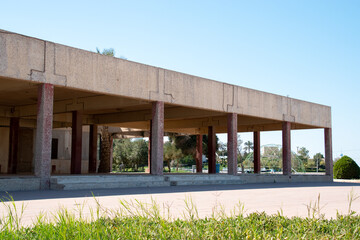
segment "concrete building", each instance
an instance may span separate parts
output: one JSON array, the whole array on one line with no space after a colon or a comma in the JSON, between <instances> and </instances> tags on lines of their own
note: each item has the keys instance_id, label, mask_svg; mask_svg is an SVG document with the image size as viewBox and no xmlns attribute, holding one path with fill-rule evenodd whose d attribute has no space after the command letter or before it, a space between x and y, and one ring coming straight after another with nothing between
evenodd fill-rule
<instances>
[{"instance_id":1,"label":"concrete building","mask_svg":"<svg viewBox=\"0 0 360 240\"><path fill-rule=\"evenodd\" d=\"M254 132L254 179L264 179L259 181L267 181L265 176L260 176L260 131L282 130L283 142L283 176L277 176L285 181L291 181L291 130L324 128L326 175L312 178L308 181L332 181L331 107L233 85L147 65L94 53L6 31L0 29L0 149L1 173L7 173L6 179L15 178L21 173L31 174L37 182L34 188L48 189L52 178L51 143L57 132L52 130L71 126L71 152L57 153L68 155L63 158L70 158L71 174L80 174L87 166L82 163L82 159L89 162L88 166L96 166L96 156L97 142L93 134L97 133L97 126L113 126L139 129L150 132L151 147L150 176L163 176L163 139L164 131L177 133L197 135L200 143L203 134L209 134L209 173L215 173L215 133L228 133L228 165L229 175L237 175L237 132ZM88 126L90 141L83 139L83 126ZM198 158L201 158L201 144L198 144ZM5 180L0 178L0 187ZM87 149L82 142L87 142ZM83 157L88 153L90 157Z\"/></svg>"}]
</instances>

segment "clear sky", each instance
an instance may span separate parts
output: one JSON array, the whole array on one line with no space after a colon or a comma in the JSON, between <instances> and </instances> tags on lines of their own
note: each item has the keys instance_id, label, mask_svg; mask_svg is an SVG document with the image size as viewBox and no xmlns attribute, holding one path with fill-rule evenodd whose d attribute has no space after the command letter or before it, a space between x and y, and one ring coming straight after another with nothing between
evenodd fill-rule
<instances>
[{"instance_id":1,"label":"clear sky","mask_svg":"<svg viewBox=\"0 0 360 240\"><path fill-rule=\"evenodd\" d=\"M338 157L341 153L349 155L360 164L360 107L360 1L305 0L291 1L239 1L209 1L180 0L164 1L63 1L18 1L14 0L1 2L0 29L11 31L95 52L96 47L102 48L115 48L117 57L123 56L130 60L242 86L327 105L332 106L333 142L334 157ZM324 151L323 130L292 131L292 149L303 146L310 150L311 155ZM261 134L261 144L275 143L281 144L281 132ZM242 134L242 140L252 139L251 134ZM226 137L222 135L220 140L225 141Z\"/></svg>"}]
</instances>

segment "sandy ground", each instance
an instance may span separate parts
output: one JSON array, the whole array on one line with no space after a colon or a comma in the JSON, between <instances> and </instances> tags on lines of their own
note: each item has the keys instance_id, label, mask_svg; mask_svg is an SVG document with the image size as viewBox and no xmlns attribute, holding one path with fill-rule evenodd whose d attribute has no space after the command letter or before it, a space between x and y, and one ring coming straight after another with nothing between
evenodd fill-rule
<instances>
[{"instance_id":1,"label":"sandy ground","mask_svg":"<svg viewBox=\"0 0 360 240\"><path fill-rule=\"evenodd\" d=\"M70 191L33 191L0 193L4 202L0 206L0 216L7 216L8 207L15 205L19 213L22 205L25 208L21 222L24 226L32 224L40 213L46 215L48 219L53 219L55 213L64 207L77 215L81 211L83 216L90 217L92 208L95 212L98 201L102 207L102 211L119 211L121 206L120 201L134 202L134 211L141 209L135 200L149 205L153 200L159 205L161 215L168 216L168 209L172 218L183 218L189 215L185 202L192 201L198 212L199 217L211 216L213 212L231 214L235 208L239 212L239 206L243 205L246 214L264 211L269 214L276 214L280 212L284 215L290 217L295 216L308 217L308 207L317 204L320 208L320 213L324 214L326 218L335 218L337 213L348 214L349 202L348 198L351 190L355 196L360 196L360 182L340 181L332 183L298 183L284 184L280 183L270 184L219 185L207 186L183 186L148 188L118 189L82 190ZM360 198L352 202L352 209L360 214ZM14 202L8 201L9 194L13 197ZM320 201L317 200L320 195Z\"/></svg>"}]
</instances>

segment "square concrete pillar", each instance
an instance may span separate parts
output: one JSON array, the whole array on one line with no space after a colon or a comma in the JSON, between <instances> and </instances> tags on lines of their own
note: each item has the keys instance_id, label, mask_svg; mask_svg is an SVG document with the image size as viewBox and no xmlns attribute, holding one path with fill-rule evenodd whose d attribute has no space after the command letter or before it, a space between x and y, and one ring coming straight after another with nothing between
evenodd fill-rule
<instances>
[{"instance_id":1,"label":"square concrete pillar","mask_svg":"<svg viewBox=\"0 0 360 240\"><path fill-rule=\"evenodd\" d=\"M40 85L38 89L38 104L37 119L36 136L35 159L35 175L40 178L40 189L49 189L50 185L51 165L51 150L52 134L53 112L54 85L45 83Z\"/></svg>"},{"instance_id":2,"label":"square concrete pillar","mask_svg":"<svg viewBox=\"0 0 360 240\"><path fill-rule=\"evenodd\" d=\"M152 135L151 137L152 133L152 120L150 120L149 134L148 147L148 170L147 168L146 173L150 173L151 175L151 141Z\"/></svg>"},{"instance_id":3,"label":"square concrete pillar","mask_svg":"<svg viewBox=\"0 0 360 240\"><path fill-rule=\"evenodd\" d=\"M152 118L151 141L151 174L156 175L163 175L163 147L164 125L164 102L160 101L157 101L152 103Z\"/></svg>"},{"instance_id":4,"label":"square concrete pillar","mask_svg":"<svg viewBox=\"0 0 360 240\"><path fill-rule=\"evenodd\" d=\"M260 131L256 131L253 133L254 149L254 173L259 174L261 171L260 147Z\"/></svg>"},{"instance_id":5,"label":"square concrete pillar","mask_svg":"<svg viewBox=\"0 0 360 240\"><path fill-rule=\"evenodd\" d=\"M216 139L215 130L213 126L209 126L208 129L208 172L209 174L213 174L216 173L216 154L215 156L216 148Z\"/></svg>"},{"instance_id":6,"label":"square concrete pillar","mask_svg":"<svg viewBox=\"0 0 360 240\"><path fill-rule=\"evenodd\" d=\"M82 150L82 113L79 111L73 111L72 114L72 132L71 153L71 174L81 174L81 170Z\"/></svg>"},{"instance_id":7,"label":"square concrete pillar","mask_svg":"<svg viewBox=\"0 0 360 240\"><path fill-rule=\"evenodd\" d=\"M332 176L333 178L333 165L332 146L332 129L330 128L326 128L324 129L325 145L325 163L326 175Z\"/></svg>"},{"instance_id":8,"label":"square concrete pillar","mask_svg":"<svg viewBox=\"0 0 360 240\"><path fill-rule=\"evenodd\" d=\"M90 125L89 140L89 163L88 172L91 173L96 173L97 163L97 143L98 129L97 125Z\"/></svg>"},{"instance_id":9,"label":"square concrete pillar","mask_svg":"<svg viewBox=\"0 0 360 240\"><path fill-rule=\"evenodd\" d=\"M18 156L18 151L19 131L19 118L13 116L10 120L9 142L9 149L8 168L8 173L11 174L16 174L17 170Z\"/></svg>"},{"instance_id":10,"label":"square concrete pillar","mask_svg":"<svg viewBox=\"0 0 360 240\"><path fill-rule=\"evenodd\" d=\"M283 122L282 127L282 143L283 163L283 175L291 175L291 123L289 122Z\"/></svg>"},{"instance_id":11,"label":"square concrete pillar","mask_svg":"<svg viewBox=\"0 0 360 240\"><path fill-rule=\"evenodd\" d=\"M236 175L237 173L237 114L235 113L228 113L227 120L227 134L228 140L227 145L228 159L227 157L228 167L228 174L232 175Z\"/></svg>"},{"instance_id":12,"label":"square concrete pillar","mask_svg":"<svg viewBox=\"0 0 360 240\"><path fill-rule=\"evenodd\" d=\"M198 173L202 173L202 148L203 136L201 135L197 135L196 138L196 172Z\"/></svg>"}]
</instances>

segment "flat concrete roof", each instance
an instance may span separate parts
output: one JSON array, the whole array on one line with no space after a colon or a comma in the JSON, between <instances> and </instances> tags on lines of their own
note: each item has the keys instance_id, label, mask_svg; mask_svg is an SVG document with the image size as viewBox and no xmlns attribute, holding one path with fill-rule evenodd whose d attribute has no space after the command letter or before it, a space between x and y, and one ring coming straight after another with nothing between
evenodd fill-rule
<instances>
[{"instance_id":1,"label":"flat concrete roof","mask_svg":"<svg viewBox=\"0 0 360 240\"><path fill-rule=\"evenodd\" d=\"M143 64L70 47L6 31L0 29L0 125L9 125L9 117L21 117L20 124L24 126L36 127L37 97L37 86L41 83L49 83L55 85L54 108L54 128L71 126L71 111L79 110L84 113L83 124L94 124L144 129L149 129L149 121L151 117L151 101L165 101L165 131L192 134L207 133L207 127L211 125L215 127L217 133L226 132L226 114L233 112L238 114L238 132L281 130L282 121L290 121L292 129L331 128L331 108L326 106L207 79Z\"/></svg>"}]
</instances>

